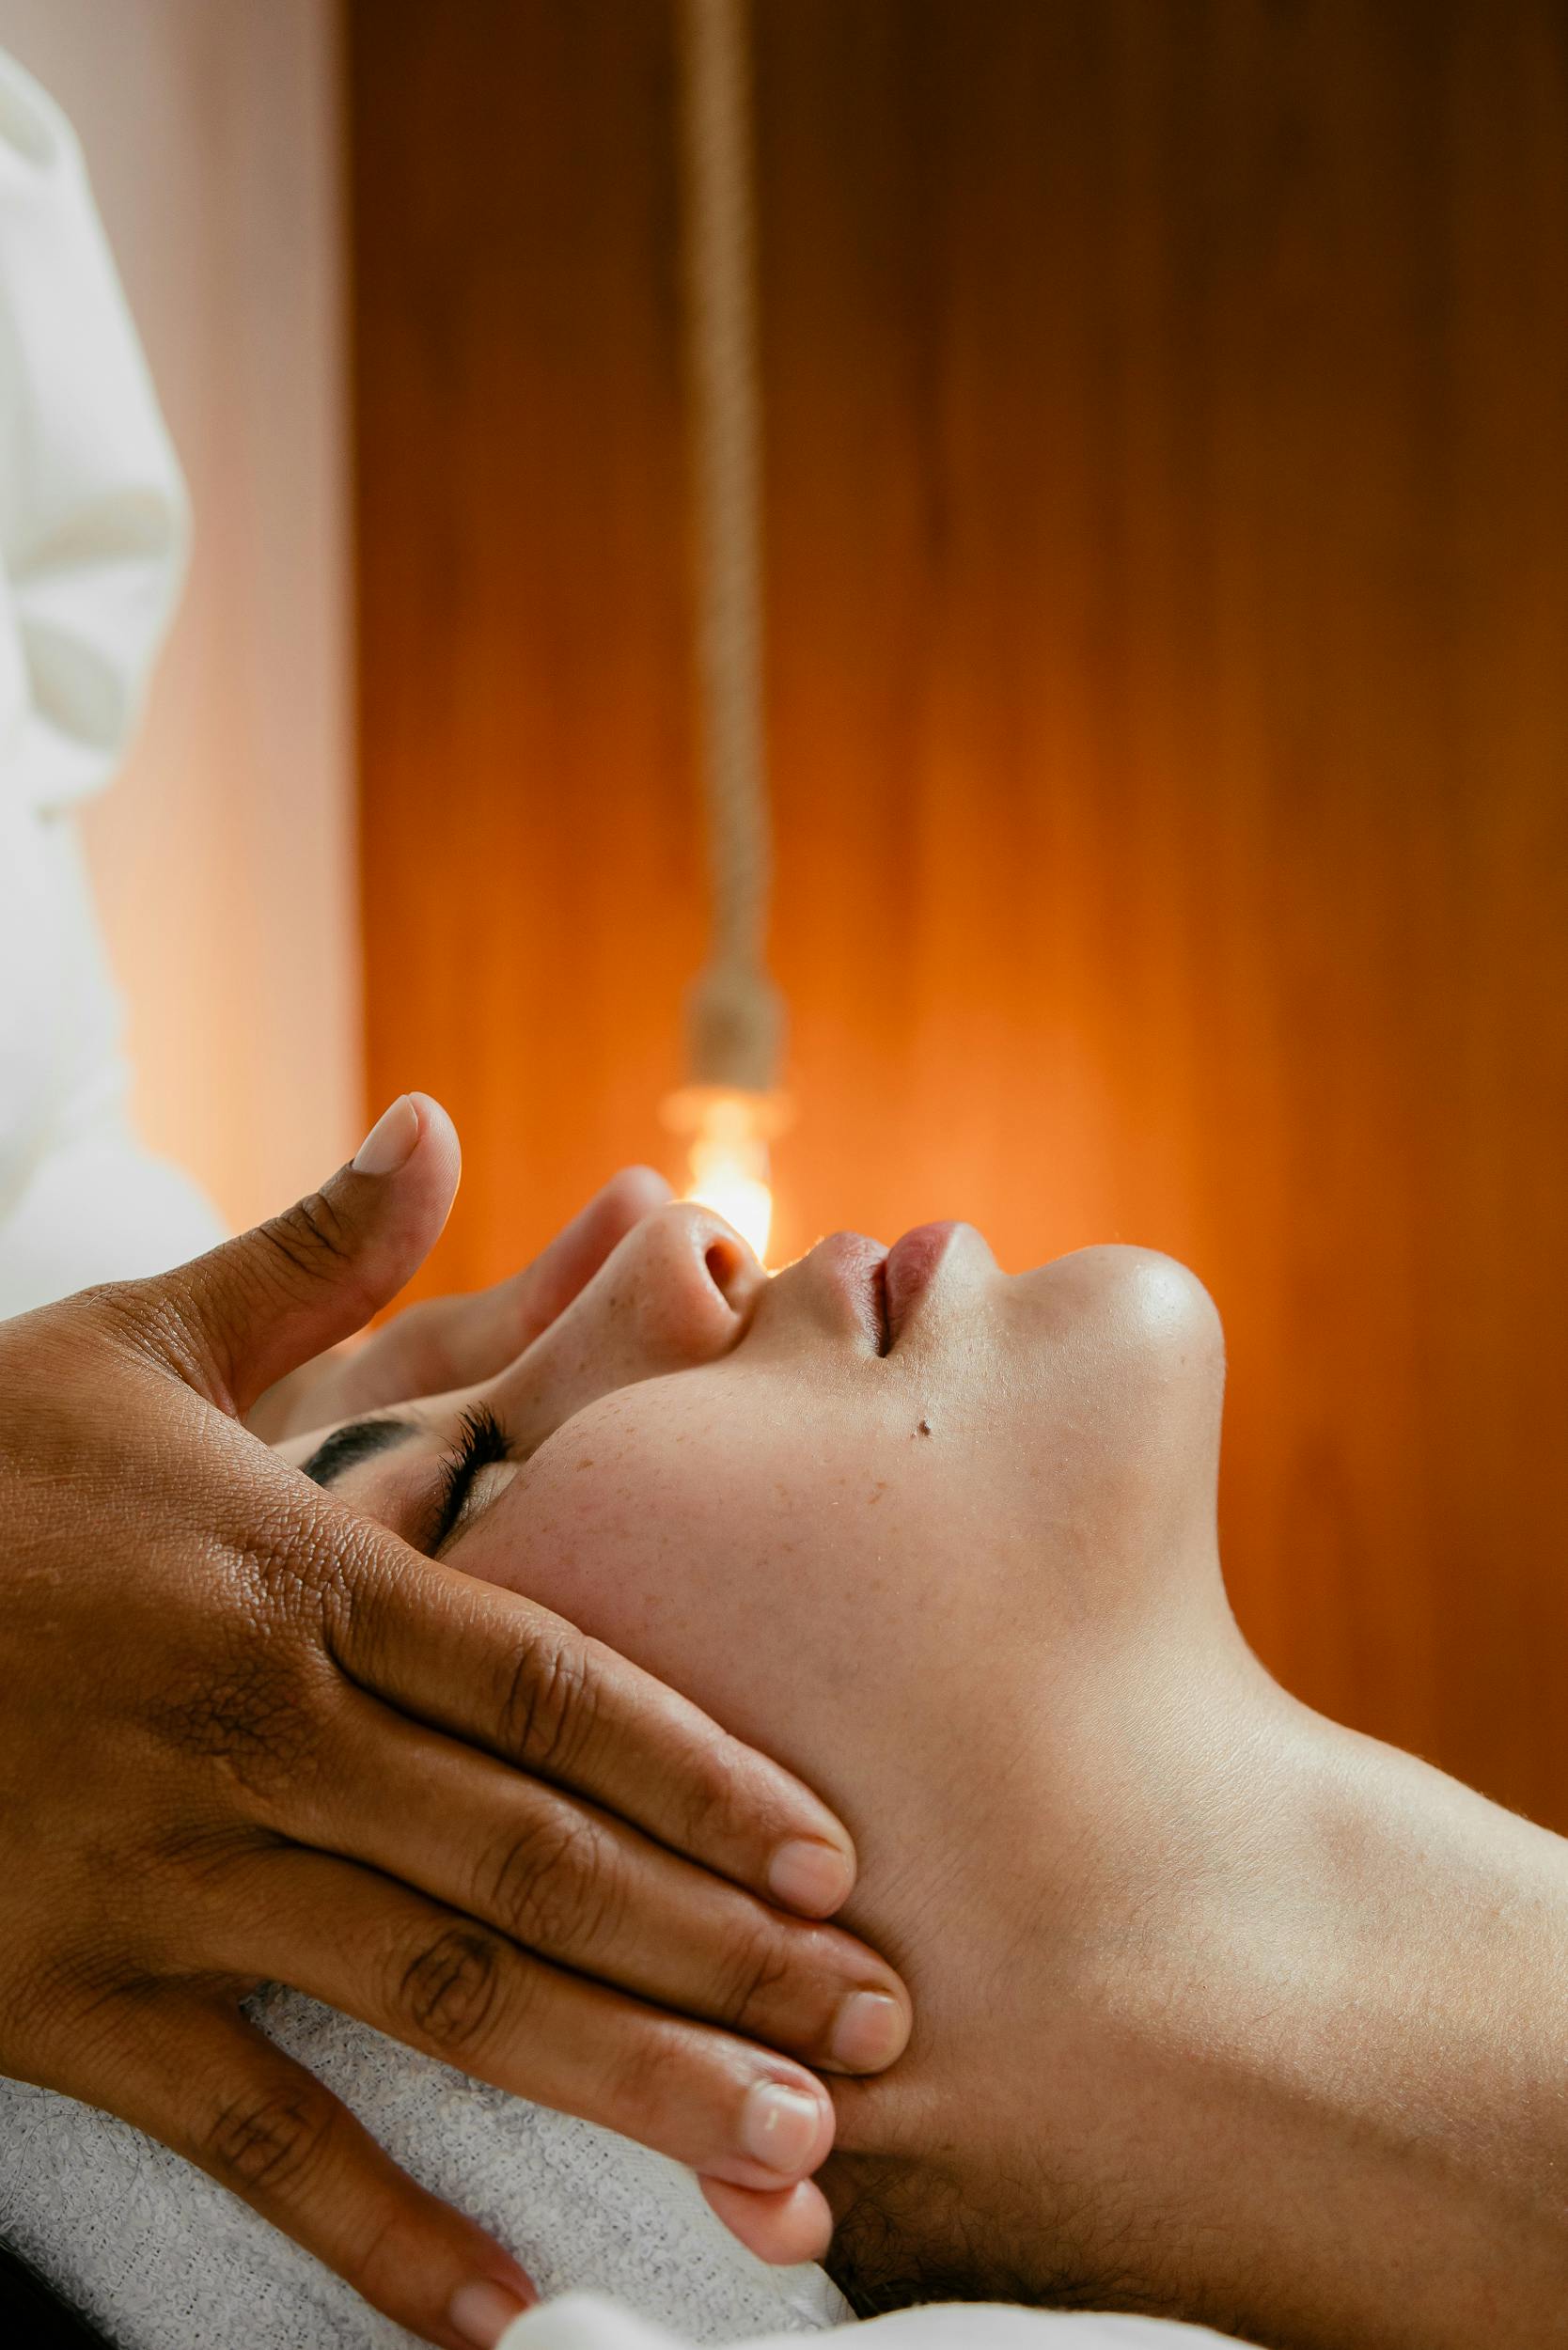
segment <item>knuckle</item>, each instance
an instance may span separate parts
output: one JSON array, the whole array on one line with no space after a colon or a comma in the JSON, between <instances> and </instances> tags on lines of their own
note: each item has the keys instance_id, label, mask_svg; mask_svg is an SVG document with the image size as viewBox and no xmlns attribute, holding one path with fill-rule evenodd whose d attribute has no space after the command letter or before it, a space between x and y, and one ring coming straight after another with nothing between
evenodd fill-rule
<instances>
[{"instance_id":1,"label":"knuckle","mask_svg":"<svg viewBox=\"0 0 1568 2350\"><path fill-rule=\"evenodd\" d=\"M743 1919L727 1935L718 1972L717 2012L729 2022L745 2030L763 2020L776 2003L773 1995L788 1981L791 1971L786 1932L761 1915Z\"/></svg>"},{"instance_id":2,"label":"knuckle","mask_svg":"<svg viewBox=\"0 0 1568 2350\"><path fill-rule=\"evenodd\" d=\"M399 2199L392 2199L368 2209L351 2240L351 2265L345 2262L342 2271L362 2296L378 2309L397 2308L408 2300L409 2242L405 2213Z\"/></svg>"},{"instance_id":3,"label":"knuckle","mask_svg":"<svg viewBox=\"0 0 1568 2350\"><path fill-rule=\"evenodd\" d=\"M546 1778L562 1778L571 1776L593 1734L597 1709L595 1686L579 1641L553 1629L526 1643L511 1664L500 1699L500 1733L503 1750L523 1766Z\"/></svg>"},{"instance_id":4,"label":"knuckle","mask_svg":"<svg viewBox=\"0 0 1568 2350\"><path fill-rule=\"evenodd\" d=\"M503 1961L501 1949L493 1937L472 1928L459 1926L444 1931L404 1966L398 1989L398 2002L426 2041L446 2054L458 2055L479 2044L487 2038L500 1999Z\"/></svg>"},{"instance_id":5,"label":"knuckle","mask_svg":"<svg viewBox=\"0 0 1568 2350\"><path fill-rule=\"evenodd\" d=\"M362 1533L352 1526L335 1529L336 1546L328 1547L319 1561L312 1592L316 1626L323 1653L335 1670L346 1671L352 1680L362 1680L383 1657L389 1616L384 1581L368 1566Z\"/></svg>"},{"instance_id":6,"label":"knuckle","mask_svg":"<svg viewBox=\"0 0 1568 2350\"><path fill-rule=\"evenodd\" d=\"M280 1646L265 1641L241 1644L239 1653L180 1691L164 1694L152 1707L155 1726L164 1742L184 1759L210 1762L223 1778L252 1796L269 1801L286 1790L296 1794L311 1782L321 1762L321 1714L314 1691L296 1656Z\"/></svg>"},{"instance_id":7,"label":"knuckle","mask_svg":"<svg viewBox=\"0 0 1568 2350\"><path fill-rule=\"evenodd\" d=\"M232 1528L230 1538L233 1575L241 1599L250 1602L257 1622L272 1633L303 1633L315 1647L320 1645L326 1594L342 1569L333 1557L330 1525L310 1510L261 1504L247 1526Z\"/></svg>"},{"instance_id":8,"label":"knuckle","mask_svg":"<svg viewBox=\"0 0 1568 2350\"><path fill-rule=\"evenodd\" d=\"M207 1364L227 1391L253 1342L258 1323L307 1300L323 1283L331 1283L342 1296L345 1308L363 1295L362 1276L355 1275L355 1230L324 1191L311 1194L191 1267L165 1277L163 1283L176 1331L187 1334L177 1354Z\"/></svg>"},{"instance_id":9,"label":"knuckle","mask_svg":"<svg viewBox=\"0 0 1568 2350\"><path fill-rule=\"evenodd\" d=\"M617 1857L604 1829L587 1814L558 1807L508 1834L481 1873L482 1911L518 1942L557 1957L581 1956L613 1936L620 1916L621 1893Z\"/></svg>"},{"instance_id":10,"label":"knuckle","mask_svg":"<svg viewBox=\"0 0 1568 2350\"><path fill-rule=\"evenodd\" d=\"M717 1731L685 1765L680 1809L682 1844L691 1853L727 1850L742 1840L745 1777L742 1749L721 1732Z\"/></svg>"},{"instance_id":11,"label":"knuckle","mask_svg":"<svg viewBox=\"0 0 1568 2350\"><path fill-rule=\"evenodd\" d=\"M673 2097L693 2110L699 2103L696 2071L688 2054L685 2079L681 2079L677 2059L670 2045L669 2027L651 2018L630 2035L619 2040L604 2074L604 2101L609 2126L643 2143L657 2146L665 2135L664 2123Z\"/></svg>"},{"instance_id":12,"label":"knuckle","mask_svg":"<svg viewBox=\"0 0 1568 2350\"><path fill-rule=\"evenodd\" d=\"M221 2107L198 2153L208 2168L225 2184L241 2191L288 2197L297 2193L320 2169L333 2134L337 2108L328 2093L303 2083L242 2094Z\"/></svg>"},{"instance_id":13,"label":"knuckle","mask_svg":"<svg viewBox=\"0 0 1568 2350\"><path fill-rule=\"evenodd\" d=\"M324 1543L313 1563L307 1582L302 1584L302 1599L307 1601L310 1629L316 1649L336 1673L341 1669L341 1653L336 1642L349 1639L363 1618L385 1614L373 1605L373 1581L364 1573L362 1542L356 1529L350 1529L339 1546Z\"/></svg>"},{"instance_id":14,"label":"knuckle","mask_svg":"<svg viewBox=\"0 0 1568 2350\"><path fill-rule=\"evenodd\" d=\"M285 1277L301 1275L310 1277L340 1269L353 1258L353 1231L325 1191L306 1195L289 1209L256 1229L258 1241L273 1259L275 1270Z\"/></svg>"}]
</instances>

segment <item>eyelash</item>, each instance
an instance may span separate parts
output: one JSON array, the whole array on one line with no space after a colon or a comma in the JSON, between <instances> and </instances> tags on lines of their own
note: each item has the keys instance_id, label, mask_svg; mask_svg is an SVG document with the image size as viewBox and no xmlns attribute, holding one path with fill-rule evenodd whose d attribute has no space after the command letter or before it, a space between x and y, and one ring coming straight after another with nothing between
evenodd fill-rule
<instances>
[{"instance_id":1,"label":"eyelash","mask_svg":"<svg viewBox=\"0 0 1568 2350\"><path fill-rule=\"evenodd\" d=\"M510 1440L491 1408L482 1405L464 1410L461 1421L461 1434L457 1446L444 1464L440 1501L430 1548L432 1556L438 1552L457 1524L476 1478L485 1467L506 1462L511 1457Z\"/></svg>"}]
</instances>

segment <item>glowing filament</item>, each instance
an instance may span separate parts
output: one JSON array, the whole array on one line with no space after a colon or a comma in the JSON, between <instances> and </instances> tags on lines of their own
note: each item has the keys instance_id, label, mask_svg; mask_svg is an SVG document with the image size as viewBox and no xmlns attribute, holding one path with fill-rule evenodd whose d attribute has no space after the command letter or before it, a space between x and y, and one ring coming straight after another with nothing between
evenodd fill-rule
<instances>
[{"instance_id":1,"label":"glowing filament","mask_svg":"<svg viewBox=\"0 0 1568 2350\"><path fill-rule=\"evenodd\" d=\"M709 1086L693 1086L667 1099L662 1111L666 1124L688 1138L688 1178L683 1196L709 1207L726 1218L765 1263L774 1204L769 1179L769 1141L789 1122L790 1104L779 1094Z\"/></svg>"},{"instance_id":2,"label":"glowing filament","mask_svg":"<svg viewBox=\"0 0 1568 2350\"><path fill-rule=\"evenodd\" d=\"M741 1098L715 1101L691 1142L689 1198L712 1208L734 1227L761 1261L765 1261L773 1214L766 1140L750 1126Z\"/></svg>"}]
</instances>

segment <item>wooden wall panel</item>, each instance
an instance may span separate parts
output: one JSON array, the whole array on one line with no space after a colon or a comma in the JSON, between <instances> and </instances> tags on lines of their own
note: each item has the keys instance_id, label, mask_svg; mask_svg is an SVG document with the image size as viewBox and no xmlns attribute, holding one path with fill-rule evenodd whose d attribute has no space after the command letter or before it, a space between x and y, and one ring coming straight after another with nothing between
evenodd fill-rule
<instances>
[{"instance_id":1,"label":"wooden wall panel","mask_svg":"<svg viewBox=\"0 0 1568 2350\"><path fill-rule=\"evenodd\" d=\"M969 1214L1013 1264L1112 1235L1169 1246L1200 1268L1225 1309L1233 1358L1224 1500L1227 1567L1248 1634L1299 1693L1568 1828L1568 10L1541 0L760 0L757 9L769 518L770 721L780 838L776 963L790 999L798 1127L779 1156L781 1244L847 1222L888 1236L930 1214ZM435 1277L474 1282L505 1270L617 1160L667 1152L655 1104L678 1070L681 993L702 938L691 768L676 275L672 25L663 0L350 0L369 1097L416 1082L441 1091L463 1123L470 1175Z\"/></svg>"}]
</instances>

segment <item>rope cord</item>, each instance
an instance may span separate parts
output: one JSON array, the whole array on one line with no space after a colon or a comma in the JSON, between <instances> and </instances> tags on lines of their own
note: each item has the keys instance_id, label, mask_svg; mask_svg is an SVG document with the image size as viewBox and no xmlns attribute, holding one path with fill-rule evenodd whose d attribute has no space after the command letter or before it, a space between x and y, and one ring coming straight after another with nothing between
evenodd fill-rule
<instances>
[{"instance_id":1,"label":"rope cord","mask_svg":"<svg viewBox=\"0 0 1568 2350\"><path fill-rule=\"evenodd\" d=\"M781 1006L764 965L771 873L762 682L760 401L756 343L756 279L746 0L681 0L686 282L695 503L700 749L712 887L712 944L690 1006L693 1075L698 1083L766 1092L775 1082L782 1030Z\"/></svg>"}]
</instances>

